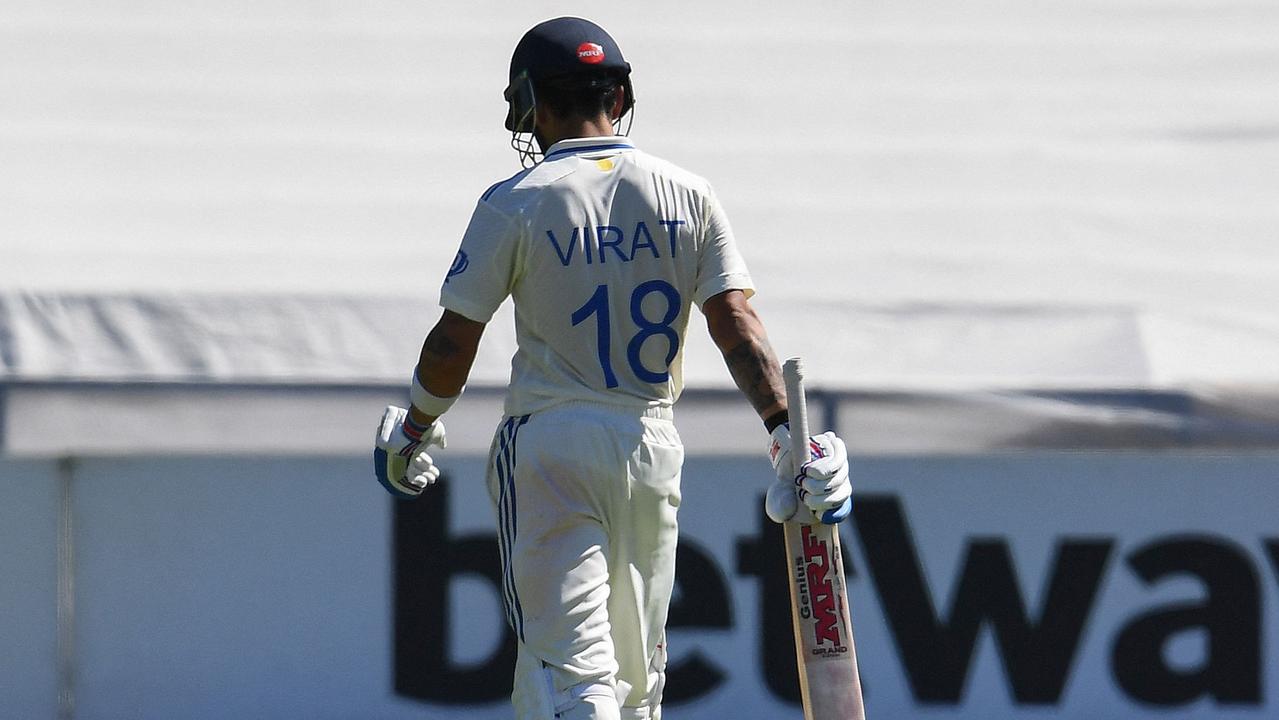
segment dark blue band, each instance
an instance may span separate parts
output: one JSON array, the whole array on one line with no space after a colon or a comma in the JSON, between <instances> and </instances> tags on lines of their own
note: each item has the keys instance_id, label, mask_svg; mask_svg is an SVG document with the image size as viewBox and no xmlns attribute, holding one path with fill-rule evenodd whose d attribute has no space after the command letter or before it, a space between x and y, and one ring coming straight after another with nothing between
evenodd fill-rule
<instances>
[{"instance_id":1,"label":"dark blue band","mask_svg":"<svg viewBox=\"0 0 1279 720\"><path fill-rule=\"evenodd\" d=\"M597 145L578 147L571 147L563 148L547 155L546 158L568 153L584 153L615 149L631 149L634 147L627 143L612 143L614 144Z\"/></svg>"}]
</instances>

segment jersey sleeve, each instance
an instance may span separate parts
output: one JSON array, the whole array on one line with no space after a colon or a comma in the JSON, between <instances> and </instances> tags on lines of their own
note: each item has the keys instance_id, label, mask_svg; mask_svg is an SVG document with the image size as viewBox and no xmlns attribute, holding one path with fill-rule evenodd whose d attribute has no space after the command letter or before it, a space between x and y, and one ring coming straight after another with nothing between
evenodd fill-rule
<instances>
[{"instance_id":1,"label":"jersey sleeve","mask_svg":"<svg viewBox=\"0 0 1279 720\"><path fill-rule=\"evenodd\" d=\"M714 193L710 191L705 198L705 235L699 254L694 300L700 309L706 300L727 290L740 289L749 297L754 294L754 286L747 269L745 262L738 251L732 230L725 213Z\"/></svg>"},{"instance_id":2,"label":"jersey sleeve","mask_svg":"<svg viewBox=\"0 0 1279 720\"><path fill-rule=\"evenodd\" d=\"M482 199L477 205L463 237L460 247L441 288L440 306L478 322L487 323L511 292L518 274L519 253L518 248L519 235L517 222Z\"/></svg>"}]
</instances>

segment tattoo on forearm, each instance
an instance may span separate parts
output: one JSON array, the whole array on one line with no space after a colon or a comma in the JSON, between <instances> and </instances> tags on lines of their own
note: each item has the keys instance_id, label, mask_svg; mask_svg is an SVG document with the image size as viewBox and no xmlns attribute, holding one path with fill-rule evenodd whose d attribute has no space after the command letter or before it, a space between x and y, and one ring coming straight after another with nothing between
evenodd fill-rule
<instances>
[{"instance_id":1,"label":"tattoo on forearm","mask_svg":"<svg viewBox=\"0 0 1279 720\"><path fill-rule=\"evenodd\" d=\"M762 414L766 411L784 402L784 387L779 366L771 349L766 341L749 340L743 342L724 354L727 366L736 384L747 397L756 411Z\"/></svg>"},{"instance_id":2,"label":"tattoo on forearm","mask_svg":"<svg viewBox=\"0 0 1279 720\"><path fill-rule=\"evenodd\" d=\"M430 332L424 342L422 350L422 357L437 362L446 361L460 352L461 348L443 332L436 329Z\"/></svg>"}]
</instances>

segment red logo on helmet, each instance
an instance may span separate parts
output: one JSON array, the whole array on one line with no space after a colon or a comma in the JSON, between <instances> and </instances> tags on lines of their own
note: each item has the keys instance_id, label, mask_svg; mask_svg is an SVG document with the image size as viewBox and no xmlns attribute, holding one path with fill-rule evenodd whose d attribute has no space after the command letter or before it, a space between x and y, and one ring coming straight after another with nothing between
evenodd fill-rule
<instances>
[{"instance_id":1,"label":"red logo on helmet","mask_svg":"<svg viewBox=\"0 0 1279 720\"><path fill-rule=\"evenodd\" d=\"M597 64L603 62L605 58L603 48L598 44L589 42L585 42L577 47L577 56L580 62L591 64Z\"/></svg>"}]
</instances>

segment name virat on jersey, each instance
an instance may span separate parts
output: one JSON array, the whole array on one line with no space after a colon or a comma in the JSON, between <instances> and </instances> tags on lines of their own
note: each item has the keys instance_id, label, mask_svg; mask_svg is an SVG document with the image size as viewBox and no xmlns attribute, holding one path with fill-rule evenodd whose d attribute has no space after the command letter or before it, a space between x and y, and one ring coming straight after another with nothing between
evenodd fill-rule
<instances>
[{"instance_id":1,"label":"name virat on jersey","mask_svg":"<svg viewBox=\"0 0 1279 720\"><path fill-rule=\"evenodd\" d=\"M661 260L665 248L655 241L647 223L638 221L629 236L622 226L608 225L573 227L571 232L546 230L545 235L563 266L569 267L577 257L588 266L597 263L604 264L611 261L626 263L634 261L638 257L650 257ZM686 221L675 219L662 219L657 222L666 231L670 258L677 256L678 230ZM579 246L583 249L579 255L576 251Z\"/></svg>"}]
</instances>

